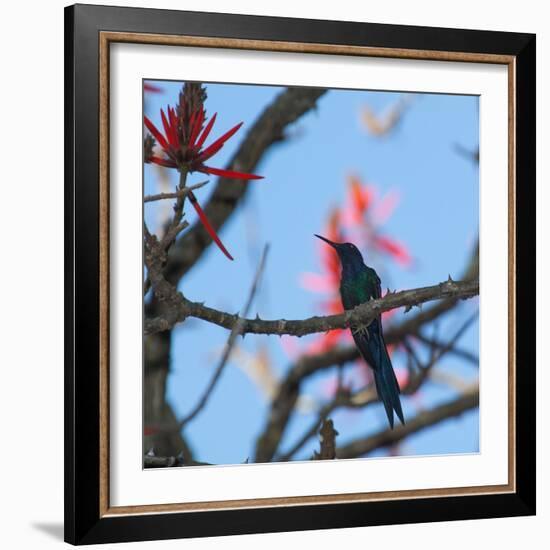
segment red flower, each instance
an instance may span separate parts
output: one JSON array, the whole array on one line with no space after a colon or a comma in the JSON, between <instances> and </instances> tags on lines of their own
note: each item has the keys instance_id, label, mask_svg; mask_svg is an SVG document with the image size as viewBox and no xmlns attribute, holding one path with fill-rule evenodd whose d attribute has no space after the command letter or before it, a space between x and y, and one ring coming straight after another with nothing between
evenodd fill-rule
<instances>
[{"instance_id":1,"label":"red flower","mask_svg":"<svg viewBox=\"0 0 550 550\"><path fill-rule=\"evenodd\" d=\"M389 256L402 265L409 267L412 263L412 259L405 245L381 233L380 226L390 216L398 201L398 194L390 192L382 198L375 200L375 189L367 184L363 184L357 176L351 175L348 179L347 205L342 212L342 218L350 233L349 238L368 250L380 252Z\"/></svg>"},{"instance_id":2,"label":"red flower","mask_svg":"<svg viewBox=\"0 0 550 550\"><path fill-rule=\"evenodd\" d=\"M165 153L166 157L151 156L148 161L170 168L185 169L190 172L196 171L234 179L262 179L263 176L216 168L205 165L206 161L213 157L238 130L242 126L242 122L232 128L206 147L203 146L213 127L217 114L217 112L204 127L207 118L202 103L187 116L189 109L182 107L180 98L180 104L177 111L168 105L166 114L161 108L160 113L164 130L164 135L145 115L144 120L146 126Z\"/></svg>"},{"instance_id":3,"label":"red flower","mask_svg":"<svg viewBox=\"0 0 550 550\"><path fill-rule=\"evenodd\" d=\"M372 201L372 194L370 188L367 186L362 186L361 182L356 176L352 175L348 178L349 184L349 193L351 200L353 221L356 223L361 223L366 212Z\"/></svg>"},{"instance_id":4,"label":"red flower","mask_svg":"<svg viewBox=\"0 0 550 550\"><path fill-rule=\"evenodd\" d=\"M185 83L179 96L179 103L175 108L168 106L165 114L161 108L160 113L164 134L154 125L148 117L144 116L145 125L154 137L166 156L157 156L152 153L153 140L150 136L144 159L146 163L154 163L164 167L177 169L183 174L196 171L236 179L261 179L263 176L216 168L203 164L218 152L223 146L242 126L242 122L228 131L208 146L203 147L214 125L217 114L216 113L204 127L207 117L203 106L206 98L206 90L200 83ZM194 194L190 191L189 199L206 231L224 254L232 261L233 258L221 241Z\"/></svg>"},{"instance_id":5,"label":"red flower","mask_svg":"<svg viewBox=\"0 0 550 550\"><path fill-rule=\"evenodd\" d=\"M407 250L403 245L388 237L380 235L377 235L374 241L374 243L378 250L382 251L390 255L398 262L404 265L409 265L413 261Z\"/></svg>"}]
</instances>

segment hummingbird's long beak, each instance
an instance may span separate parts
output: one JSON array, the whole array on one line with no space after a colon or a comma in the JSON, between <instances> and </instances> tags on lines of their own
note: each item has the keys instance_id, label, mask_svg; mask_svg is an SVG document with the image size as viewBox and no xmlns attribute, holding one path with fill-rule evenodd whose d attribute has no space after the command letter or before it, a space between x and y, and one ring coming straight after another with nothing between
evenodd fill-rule
<instances>
[{"instance_id":1,"label":"hummingbird's long beak","mask_svg":"<svg viewBox=\"0 0 550 550\"><path fill-rule=\"evenodd\" d=\"M333 242L326 238L322 236L315 234L314 236L324 241L331 246L336 249L338 245L338 243Z\"/></svg>"}]
</instances>

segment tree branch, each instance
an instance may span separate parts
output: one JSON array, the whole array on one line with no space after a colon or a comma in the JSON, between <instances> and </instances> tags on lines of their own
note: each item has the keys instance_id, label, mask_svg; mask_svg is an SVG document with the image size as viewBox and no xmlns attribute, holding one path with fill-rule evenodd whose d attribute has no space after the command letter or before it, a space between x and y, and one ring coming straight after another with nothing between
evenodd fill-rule
<instances>
[{"instance_id":1,"label":"tree branch","mask_svg":"<svg viewBox=\"0 0 550 550\"><path fill-rule=\"evenodd\" d=\"M170 328L177 322L181 322L188 317L195 317L212 323L230 330L238 323L243 333L302 336L308 334L369 324L378 314L400 307L411 308L430 301L448 298L468 299L479 293L479 280L457 281L450 280L432 286L391 293L379 299L370 301L338 315L324 316L315 316L301 320L277 320L247 319L211 308L199 303L189 301L183 295L174 306L175 310L168 316L145 320L145 333L149 334Z\"/></svg>"},{"instance_id":2,"label":"tree branch","mask_svg":"<svg viewBox=\"0 0 550 550\"><path fill-rule=\"evenodd\" d=\"M176 310L184 306L185 300L181 294L176 290L174 286L167 282L163 276L162 269L166 256L166 250L164 247L164 237L160 242L156 235L151 234L144 221L144 240L145 244L144 251L144 262L147 268L147 279L150 283L152 287L157 300L165 305L168 311ZM171 223L172 228L178 227L175 223Z\"/></svg>"},{"instance_id":3,"label":"tree branch","mask_svg":"<svg viewBox=\"0 0 550 550\"><path fill-rule=\"evenodd\" d=\"M337 458L342 459L355 458L366 455L376 449L396 444L407 436L420 431L445 419L454 417L479 406L479 387L477 383L467 388L458 398L429 410L423 411L403 425L396 426L393 430L388 429L375 434L352 442L337 449L336 454Z\"/></svg>"}]
</instances>

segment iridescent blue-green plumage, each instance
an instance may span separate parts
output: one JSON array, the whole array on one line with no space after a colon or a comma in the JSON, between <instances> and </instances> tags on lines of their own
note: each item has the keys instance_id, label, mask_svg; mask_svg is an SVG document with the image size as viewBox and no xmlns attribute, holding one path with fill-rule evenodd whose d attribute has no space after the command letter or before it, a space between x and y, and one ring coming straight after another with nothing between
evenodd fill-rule
<instances>
[{"instance_id":1,"label":"iridescent blue-green plumage","mask_svg":"<svg viewBox=\"0 0 550 550\"><path fill-rule=\"evenodd\" d=\"M404 419L399 396L400 390L384 340L381 316L377 316L367 327L352 327L352 334L356 345L361 355L373 370L377 393L384 406L390 426L394 425L394 410L400 420L404 425ZM381 282L375 270L365 265L361 254L355 245L348 243L334 243L323 237L317 236L333 247L338 253L342 266L340 292L343 305L346 310L350 310L363 303L381 297Z\"/></svg>"}]
</instances>

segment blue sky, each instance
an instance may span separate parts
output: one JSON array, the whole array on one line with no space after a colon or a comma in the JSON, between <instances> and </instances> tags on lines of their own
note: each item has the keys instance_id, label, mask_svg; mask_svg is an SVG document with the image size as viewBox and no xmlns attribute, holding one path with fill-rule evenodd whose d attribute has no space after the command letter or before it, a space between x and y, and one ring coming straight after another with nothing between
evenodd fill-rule
<instances>
[{"instance_id":1,"label":"blue sky","mask_svg":"<svg viewBox=\"0 0 550 550\"><path fill-rule=\"evenodd\" d=\"M456 152L456 143L471 151L478 146L478 98L470 96L415 94L398 127L384 138L371 136L359 120L364 104L378 114L393 105L402 95L389 92L332 90L320 99L317 107L288 129L289 139L266 154L255 172L266 178L252 183L248 196L219 234L236 261L230 262L212 245L178 286L187 297L230 312L239 311L245 301L264 243L271 244L264 278L252 311L264 318L301 318L319 313L320 296L302 288L300 274L320 271L318 251L313 234L321 232L331 208L343 202L346 192L346 177L353 172L383 195L391 191L399 193L400 201L382 231L405 244L415 261L407 269L388 259L382 262L363 249L365 261L380 272L383 288L403 289L434 284L449 277L458 278L466 264L477 235L479 215L477 166ZM215 463L237 463L252 455L255 441L265 422L269 404L250 377L233 361L228 366L206 409L185 430L197 459ZM195 319L176 327L167 395L177 414L183 415L190 410L210 378L219 352L227 339L227 331ZM242 120L244 126L209 163L223 168L256 117L283 88L258 86L208 84L207 113L218 113L212 140ZM398 452L405 454L430 454L479 451L478 411L473 411L408 438ZM339 432L338 444L384 429L387 422L380 404L359 413L343 411L332 416ZM280 338L249 335L239 345L244 354L268 353L275 375L282 376L292 361L282 347ZM430 382L424 386L421 401L403 398L405 416L413 416L419 407L430 407L455 396L454 389ZM145 96L145 113L160 126L159 108L176 102L181 82L157 82L164 92ZM477 307L477 300L469 300L439 324L439 338L450 337ZM437 368L472 382L478 375L477 368L455 356L447 356ZM331 370L310 380L303 390L317 403L325 402L327 381L335 376ZM289 448L315 416L300 413L289 426L281 448ZM476 321L460 340L460 347L478 353L478 325ZM159 191L157 173L152 166L145 165L145 194ZM146 222L155 229L159 204L146 204ZM210 176L210 184L196 192L200 202L205 205L217 179ZM318 442L312 440L298 457L308 459ZM187 183L205 180L204 174L193 173ZM393 365L403 365L403 354L396 353ZM187 208L186 217L194 223L195 213ZM405 317L401 310L395 317L396 323ZM177 177L173 169L170 175L175 187Z\"/></svg>"}]
</instances>

